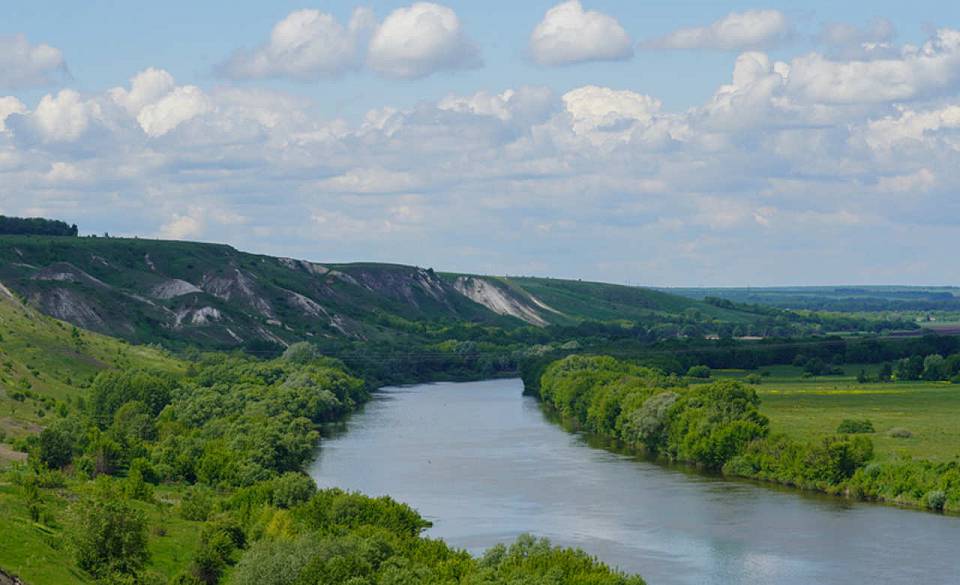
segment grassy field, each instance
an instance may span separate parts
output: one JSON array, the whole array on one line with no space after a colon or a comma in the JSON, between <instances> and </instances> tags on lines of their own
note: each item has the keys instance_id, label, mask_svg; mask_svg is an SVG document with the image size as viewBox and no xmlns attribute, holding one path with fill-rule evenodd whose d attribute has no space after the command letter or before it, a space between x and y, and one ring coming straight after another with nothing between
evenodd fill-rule
<instances>
[{"instance_id":1,"label":"grassy field","mask_svg":"<svg viewBox=\"0 0 960 585\"><path fill-rule=\"evenodd\" d=\"M834 434L842 419L869 419L877 432L870 435L874 443L878 460L887 460L902 456L939 461L945 461L960 457L960 386L942 382L857 383L856 374L861 368L872 374L878 366L844 366L845 375L802 378L800 368L789 366L777 366L762 368L770 374L757 389L762 401L761 409L771 420L771 427L774 432L783 432L798 440L813 440ZM743 377L749 372L738 370L714 371L714 377ZM887 433L894 428L905 428L913 434L911 438L893 438Z\"/></svg>"},{"instance_id":2,"label":"grassy field","mask_svg":"<svg viewBox=\"0 0 960 585\"><path fill-rule=\"evenodd\" d=\"M72 484L63 489L43 489L43 513L40 524L32 522L19 487L0 478L0 567L12 572L29 583L81 584L93 582L90 577L77 568L67 536L70 524L69 504L77 497ZM193 522L182 519L172 508L170 502L178 497L174 487L159 488L156 496L159 503L151 504L133 501L134 505L146 514L150 526L149 545L151 556L147 569L170 579L187 566L198 544L201 522Z\"/></svg>"}]
</instances>

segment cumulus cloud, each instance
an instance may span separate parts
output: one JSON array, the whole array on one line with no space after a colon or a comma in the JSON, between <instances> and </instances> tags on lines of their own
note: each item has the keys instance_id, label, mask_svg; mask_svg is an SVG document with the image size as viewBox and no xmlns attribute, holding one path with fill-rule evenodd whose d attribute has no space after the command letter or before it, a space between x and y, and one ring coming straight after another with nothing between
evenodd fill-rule
<instances>
[{"instance_id":1,"label":"cumulus cloud","mask_svg":"<svg viewBox=\"0 0 960 585\"><path fill-rule=\"evenodd\" d=\"M705 49L738 50L767 47L783 41L791 34L791 25L786 15L776 10L749 10L741 13L733 12L707 26L682 28L644 44L650 48L673 49Z\"/></svg>"},{"instance_id":2,"label":"cumulus cloud","mask_svg":"<svg viewBox=\"0 0 960 585\"><path fill-rule=\"evenodd\" d=\"M155 68L149 68L134 76L130 81L130 90L120 87L109 90L107 94L112 101L123 108L129 115L133 117L146 135L153 138L162 136L188 121L210 111L213 107L211 101L201 89L195 86L177 86L173 77L169 72Z\"/></svg>"},{"instance_id":3,"label":"cumulus cloud","mask_svg":"<svg viewBox=\"0 0 960 585\"><path fill-rule=\"evenodd\" d=\"M839 102L795 82L801 57L778 60L760 51L739 54L728 78L705 103L680 112L664 108L658 98L625 82L620 86L584 85L558 95L544 87L517 87L449 95L403 108L387 101L356 121L323 117L310 99L242 86L203 88L180 84L163 69L145 69L122 86L95 95L61 91L28 103L0 98L0 205L7 214L49 208L91 230L223 241L248 247L253 233L259 250L320 260L375 259L493 273L530 271L610 280L645 275L650 283L684 284L695 273L699 283L736 284L755 276L758 264L771 281L789 281L799 267L810 266L825 281L860 281L877 277L859 270L879 256L900 269L917 253L933 254L939 279L960 279L947 247L933 245L960 235L960 203L955 196L960 180L960 102L944 80L920 88L909 102L881 101L867 95ZM898 49L896 63L927 59L941 64L949 50L949 34L941 30L926 46ZM838 66L870 61L820 57ZM68 142L92 145L78 153Z\"/></svg>"},{"instance_id":4,"label":"cumulus cloud","mask_svg":"<svg viewBox=\"0 0 960 585\"><path fill-rule=\"evenodd\" d=\"M94 121L101 117L101 106L93 101L85 99L77 92L73 90L62 90L54 96L49 94L43 97L29 117L32 126L40 136L43 142L69 142L80 138L88 129Z\"/></svg>"},{"instance_id":5,"label":"cumulus cloud","mask_svg":"<svg viewBox=\"0 0 960 585\"><path fill-rule=\"evenodd\" d=\"M238 80L284 78L302 81L314 81L324 77L337 76L366 67L382 76L400 79L421 78L437 72L478 67L481 63L478 47L466 34L456 13L448 7L428 2L419 2L410 6L396 9L379 24L372 10L364 7L355 8L347 25L341 24L333 15L312 9L305 9L292 12L274 26L268 40L253 50L239 50L217 68L224 77Z\"/></svg>"},{"instance_id":6,"label":"cumulus cloud","mask_svg":"<svg viewBox=\"0 0 960 585\"><path fill-rule=\"evenodd\" d=\"M165 70L154 68L148 68L134 76L130 81L130 89L119 87L111 89L107 92L111 99L126 110L130 114L136 116L144 106L154 103L174 89L175 81L172 75Z\"/></svg>"},{"instance_id":7,"label":"cumulus cloud","mask_svg":"<svg viewBox=\"0 0 960 585\"><path fill-rule=\"evenodd\" d=\"M268 41L251 51L240 50L221 66L222 74L235 79L251 79L285 77L302 80L314 80L322 76L337 75L360 66L364 42L376 22L372 10L360 7L355 9L348 24L344 27L333 15L310 9L294 11L274 26Z\"/></svg>"},{"instance_id":8,"label":"cumulus cloud","mask_svg":"<svg viewBox=\"0 0 960 585\"><path fill-rule=\"evenodd\" d=\"M597 143L608 140L627 141L636 125L650 125L662 106L660 101L652 97L625 90L614 90L609 88L594 86L586 86L571 91L563 95L562 99L566 110L571 118L571 129L576 135L589 136Z\"/></svg>"},{"instance_id":9,"label":"cumulus cloud","mask_svg":"<svg viewBox=\"0 0 960 585\"><path fill-rule=\"evenodd\" d=\"M367 59L368 65L375 71L385 76L406 79L424 77L436 72L479 67L481 62L478 48L466 34L456 13L448 7L426 2L419 2L410 6L393 11L377 28L370 41Z\"/></svg>"},{"instance_id":10,"label":"cumulus cloud","mask_svg":"<svg viewBox=\"0 0 960 585\"><path fill-rule=\"evenodd\" d=\"M585 11L579 0L568 0L549 9L544 18L532 32L529 42L529 49L534 61L542 65L565 65L590 61L619 60L628 59L633 55L632 40L616 19L597 11Z\"/></svg>"},{"instance_id":11,"label":"cumulus cloud","mask_svg":"<svg viewBox=\"0 0 960 585\"><path fill-rule=\"evenodd\" d=\"M61 50L45 44L31 44L23 34L14 36L0 36L0 88L16 89L49 85L56 82L66 74L66 64Z\"/></svg>"},{"instance_id":12,"label":"cumulus cloud","mask_svg":"<svg viewBox=\"0 0 960 585\"><path fill-rule=\"evenodd\" d=\"M868 60L834 60L817 53L793 59L789 76L790 90L810 100L833 103L886 102L908 100L929 96L955 89L960 81L960 31L945 28L939 30L920 47L905 45L897 57Z\"/></svg>"},{"instance_id":13,"label":"cumulus cloud","mask_svg":"<svg viewBox=\"0 0 960 585\"><path fill-rule=\"evenodd\" d=\"M896 147L917 146L934 139L944 131L960 130L960 105L955 104L944 107L924 111L902 108L898 116L888 116L870 121L864 134L866 143L872 148L878 150L890 150Z\"/></svg>"}]
</instances>

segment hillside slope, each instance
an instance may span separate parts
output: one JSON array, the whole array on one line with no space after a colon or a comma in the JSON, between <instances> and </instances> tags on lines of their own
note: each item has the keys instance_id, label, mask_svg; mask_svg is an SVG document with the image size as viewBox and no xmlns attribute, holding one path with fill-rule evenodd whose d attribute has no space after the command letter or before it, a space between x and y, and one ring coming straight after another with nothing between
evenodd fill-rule
<instances>
[{"instance_id":1,"label":"hillside slope","mask_svg":"<svg viewBox=\"0 0 960 585\"><path fill-rule=\"evenodd\" d=\"M750 314L720 309L699 301L640 288L549 279L494 277L440 273L418 267L373 263L327 264L244 253L225 245L140 239L4 236L0 238L0 281L41 312L84 328L136 342L160 342L170 345L191 344L217 348L266 344L283 346L300 339L338 338L362 341L392 340L418 334L425 326L442 327L468 323L511 329L528 326L566 325L588 320L641 322L664 315L677 315L694 310L706 318L738 322L755 318Z\"/></svg>"},{"instance_id":2,"label":"hillside slope","mask_svg":"<svg viewBox=\"0 0 960 585\"><path fill-rule=\"evenodd\" d=\"M102 370L135 364L157 370L176 371L183 366L155 348L131 345L122 341L75 328L70 325L43 315L22 303L5 287L0 284L0 431L9 439L36 432L51 412L61 404L75 399L79 392L78 387ZM0 452L0 459L9 456L10 452Z\"/></svg>"}]
</instances>

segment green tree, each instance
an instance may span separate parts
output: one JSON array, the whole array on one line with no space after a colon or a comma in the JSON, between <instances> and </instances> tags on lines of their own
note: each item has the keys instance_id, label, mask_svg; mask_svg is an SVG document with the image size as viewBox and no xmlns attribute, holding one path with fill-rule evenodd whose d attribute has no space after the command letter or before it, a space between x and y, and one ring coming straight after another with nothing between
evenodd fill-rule
<instances>
[{"instance_id":1,"label":"green tree","mask_svg":"<svg viewBox=\"0 0 960 585\"><path fill-rule=\"evenodd\" d=\"M73 444L72 437L61 429L53 427L49 427L41 431L38 442L38 456L41 462L51 469L58 469L68 464L72 460L73 454Z\"/></svg>"},{"instance_id":2,"label":"green tree","mask_svg":"<svg viewBox=\"0 0 960 585\"><path fill-rule=\"evenodd\" d=\"M137 575L149 558L147 543L147 523L145 515L134 507L107 483L96 485L95 493L80 500L75 511L76 519L72 534L78 566L96 578L104 578L114 574Z\"/></svg>"}]
</instances>

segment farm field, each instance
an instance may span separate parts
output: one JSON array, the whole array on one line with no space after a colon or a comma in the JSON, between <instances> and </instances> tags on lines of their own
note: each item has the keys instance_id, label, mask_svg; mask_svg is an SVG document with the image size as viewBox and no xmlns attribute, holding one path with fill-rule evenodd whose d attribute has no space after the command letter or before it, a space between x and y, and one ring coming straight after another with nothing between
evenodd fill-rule
<instances>
[{"instance_id":1,"label":"farm field","mask_svg":"<svg viewBox=\"0 0 960 585\"><path fill-rule=\"evenodd\" d=\"M802 377L800 368L789 366L777 366L762 368L770 374L757 389L762 401L761 411L769 417L773 432L782 432L798 440L814 440L835 434L842 419L870 419L876 431L869 435L874 442L877 459L881 461L902 457L946 461L960 457L960 385L940 382L857 383L856 373L863 369L874 375L878 366L847 365L843 376ZM714 377L743 378L749 373L741 370L714 371ZM888 432L895 428L907 429L913 435L908 438L892 438Z\"/></svg>"}]
</instances>

